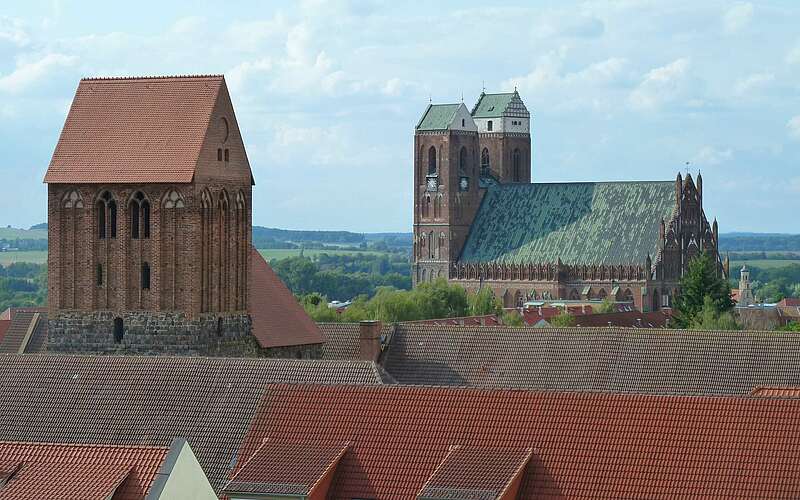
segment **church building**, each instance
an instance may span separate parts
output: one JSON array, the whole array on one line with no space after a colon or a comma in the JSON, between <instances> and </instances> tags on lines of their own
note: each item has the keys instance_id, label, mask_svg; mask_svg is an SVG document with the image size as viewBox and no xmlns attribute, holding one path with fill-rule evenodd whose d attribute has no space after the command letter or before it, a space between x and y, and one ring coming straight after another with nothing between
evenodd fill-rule
<instances>
[{"instance_id":1,"label":"church building","mask_svg":"<svg viewBox=\"0 0 800 500\"><path fill-rule=\"evenodd\" d=\"M703 250L716 257L721 273L725 272L718 253L718 229L716 219L710 224L704 213L702 176L680 175L673 181L531 183L531 116L516 90L512 93L492 94L482 93L472 111L462 104L429 105L416 127L414 146L414 242L413 277L415 284L445 278L472 291L489 286L506 307L517 307L531 300L563 300L586 301L609 299L631 304L643 312L670 306L678 290L679 281L690 259Z\"/></svg>"},{"instance_id":2,"label":"church building","mask_svg":"<svg viewBox=\"0 0 800 500\"><path fill-rule=\"evenodd\" d=\"M91 78L81 80L44 180L48 186L49 257L48 262L48 352L72 352L166 354L256 354L267 348L272 356L310 357L324 340L315 325L251 244L252 173L224 77L218 76Z\"/></svg>"}]
</instances>

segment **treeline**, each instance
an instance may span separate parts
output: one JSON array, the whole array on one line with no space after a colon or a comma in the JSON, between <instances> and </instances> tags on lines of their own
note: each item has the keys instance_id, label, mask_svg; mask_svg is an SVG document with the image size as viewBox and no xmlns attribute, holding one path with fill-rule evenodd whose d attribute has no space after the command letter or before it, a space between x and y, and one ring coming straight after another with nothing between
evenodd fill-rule
<instances>
[{"instance_id":1,"label":"treeline","mask_svg":"<svg viewBox=\"0 0 800 500\"><path fill-rule=\"evenodd\" d=\"M13 263L6 266L0 265L0 313L9 307L40 306L46 304L47 292L47 266L43 264L19 263Z\"/></svg>"},{"instance_id":2,"label":"treeline","mask_svg":"<svg viewBox=\"0 0 800 500\"><path fill-rule=\"evenodd\" d=\"M516 313L504 314L500 300L493 295L491 289L487 288L476 294L469 294L460 286L447 283L443 278L431 283L424 283L411 290L398 290L390 288L379 288L373 297L360 296L345 310L339 314L335 309L328 307L328 298L321 294L314 293L301 296L300 300L308 314L317 322L352 322L366 320L378 320L389 323L394 322L494 314L500 315L506 325L522 326L522 318Z\"/></svg>"},{"instance_id":3,"label":"treeline","mask_svg":"<svg viewBox=\"0 0 800 500\"><path fill-rule=\"evenodd\" d=\"M4 250L13 249L22 251L39 250L48 250L48 243L47 239L21 239L17 238L13 239L4 239L0 238L0 250Z\"/></svg>"},{"instance_id":4,"label":"treeline","mask_svg":"<svg viewBox=\"0 0 800 500\"><path fill-rule=\"evenodd\" d=\"M763 251L759 252L734 252L724 253L723 256L728 255L731 261L769 260L800 260L800 250L796 251L776 252L772 251L768 252Z\"/></svg>"},{"instance_id":5,"label":"treeline","mask_svg":"<svg viewBox=\"0 0 800 500\"><path fill-rule=\"evenodd\" d=\"M291 257L269 262L273 269L292 292L298 296L315 293L328 297L332 300L346 301L362 295L373 296L379 287L391 287L397 289L411 289L411 274L391 271L393 264L379 259L370 262L369 258L347 263L349 269L356 269L352 272L345 271L344 264L340 267L329 262L320 264L325 254L319 256L320 260L316 261L306 257ZM390 268L386 273L373 272L374 266L383 269ZM384 257L386 256L359 255L357 257ZM370 271L365 269L368 264Z\"/></svg>"},{"instance_id":6,"label":"treeline","mask_svg":"<svg viewBox=\"0 0 800 500\"><path fill-rule=\"evenodd\" d=\"M773 251L800 251L800 235L776 234L754 234L752 233L740 234L720 234L720 251L723 252L750 252Z\"/></svg>"},{"instance_id":7,"label":"treeline","mask_svg":"<svg viewBox=\"0 0 800 500\"><path fill-rule=\"evenodd\" d=\"M767 268L751 267L751 285L755 292L757 300L769 303L775 303L787 297L800 297L800 263L771 268ZM735 282L734 286L738 286L738 282Z\"/></svg>"},{"instance_id":8,"label":"treeline","mask_svg":"<svg viewBox=\"0 0 800 500\"><path fill-rule=\"evenodd\" d=\"M362 234L343 231L312 231L290 230L253 226L252 230L253 244L258 248L267 248L259 246L258 242L267 241L288 241L297 243L302 242L350 244L358 244L365 241L365 236Z\"/></svg>"}]
</instances>

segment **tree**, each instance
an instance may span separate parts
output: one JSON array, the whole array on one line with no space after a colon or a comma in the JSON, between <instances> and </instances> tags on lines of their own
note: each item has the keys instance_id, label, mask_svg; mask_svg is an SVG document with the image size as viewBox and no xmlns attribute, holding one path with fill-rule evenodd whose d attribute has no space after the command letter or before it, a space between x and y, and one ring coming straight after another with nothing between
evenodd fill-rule
<instances>
[{"instance_id":1,"label":"tree","mask_svg":"<svg viewBox=\"0 0 800 500\"><path fill-rule=\"evenodd\" d=\"M598 313L603 314L611 313L614 312L614 305L612 301L607 297L605 298L604 298L601 304L598 309Z\"/></svg>"},{"instance_id":2,"label":"tree","mask_svg":"<svg viewBox=\"0 0 800 500\"><path fill-rule=\"evenodd\" d=\"M790 322L786 325L778 327L777 330L779 331L796 332L800 332L800 322L793 321L791 322Z\"/></svg>"},{"instance_id":3,"label":"tree","mask_svg":"<svg viewBox=\"0 0 800 500\"><path fill-rule=\"evenodd\" d=\"M510 311L506 312L502 312L501 318L504 325L514 327L520 327L525 325L524 320L518 312L514 311Z\"/></svg>"},{"instance_id":4,"label":"tree","mask_svg":"<svg viewBox=\"0 0 800 500\"><path fill-rule=\"evenodd\" d=\"M468 295L470 314L475 316L492 315L500 315L502 312L502 306L499 299L496 298L491 288L488 287L480 289L477 293Z\"/></svg>"},{"instance_id":5,"label":"tree","mask_svg":"<svg viewBox=\"0 0 800 500\"><path fill-rule=\"evenodd\" d=\"M550 319L549 322L552 326L557 327L570 327L575 326L576 322L576 318L567 311L562 311L560 314Z\"/></svg>"},{"instance_id":6,"label":"tree","mask_svg":"<svg viewBox=\"0 0 800 500\"><path fill-rule=\"evenodd\" d=\"M680 293L675 302L673 318L674 325L680 328L689 328L703 309L706 297L709 297L716 314L720 315L733 309L734 303L731 297L731 290L729 282L723 278L715 260L708 253L703 252L690 261L686 272L680 282Z\"/></svg>"},{"instance_id":7,"label":"tree","mask_svg":"<svg viewBox=\"0 0 800 500\"><path fill-rule=\"evenodd\" d=\"M718 312L711 296L706 296L704 300L704 304L700 313L695 316L691 324L691 328L697 330L739 330L740 328L731 312Z\"/></svg>"}]
</instances>

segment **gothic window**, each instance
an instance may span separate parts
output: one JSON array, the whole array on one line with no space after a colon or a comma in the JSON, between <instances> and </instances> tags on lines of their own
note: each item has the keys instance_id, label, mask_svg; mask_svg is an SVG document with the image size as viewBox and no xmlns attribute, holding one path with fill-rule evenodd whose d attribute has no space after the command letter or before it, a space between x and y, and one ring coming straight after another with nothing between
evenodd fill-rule
<instances>
[{"instance_id":1,"label":"gothic window","mask_svg":"<svg viewBox=\"0 0 800 500\"><path fill-rule=\"evenodd\" d=\"M142 290L150 290L150 266L148 262L143 262L141 266L141 286Z\"/></svg>"},{"instance_id":2,"label":"gothic window","mask_svg":"<svg viewBox=\"0 0 800 500\"><path fill-rule=\"evenodd\" d=\"M229 162L230 160L230 155L229 150L230 149L226 148L224 150L224 160L225 162Z\"/></svg>"},{"instance_id":3,"label":"gothic window","mask_svg":"<svg viewBox=\"0 0 800 500\"><path fill-rule=\"evenodd\" d=\"M446 241L446 237L444 232L441 232L439 236L438 247L439 245L439 254L441 255L444 251L444 249Z\"/></svg>"},{"instance_id":4,"label":"gothic window","mask_svg":"<svg viewBox=\"0 0 800 500\"><path fill-rule=\"evenodd\" d=\"M80 195L77 191L73 190L65 194L63 198L63 204L64 208L83 208L84 206L83 201Z\"/></svg>"},{"instance_id":5,"label":"gothic window","mask_svg":"<svg viewBox=\"0 0 800 500\"><path fill-rule=\"evenodd\" d=\"M430 216L430 210L431 200L430 195L426 195L423 202L422 211L422 218L426 218Z\"/></svg>"},{"instance_id":6,"label":"gothic window","mask_svg":"<svg viewBox=\"0 0 800 500\"><path fill-rule=\"evenodd\" d=\"M102 264L98 263L96 269L96 282L97 286L102 286L103 284L103 268Z\"/></svg>"},{"instance_id":7,"label":"gothic window","mask_svg":"<svg viewBox=\"0 0 800 500\"><path fill-rule=\"evenodd\" d=\"M521 154L519 149L515 149L512 156L513 172L513 182L520 182L522 177L521 172Z\"/></svg>"},{"instance_id":8,"label":"gothic window","mask_svg":"<svg viewBox=\"0 0 800 500\"><path fill-rule=\"evenodd\" d=\"M487 123L487 131L491 132L492 130L493 132L493 124L492 120L489 120Z\"/></svg>"},{"instance_id":9,"label":"gothic window","mask_svg":"<svg viewBox=\"0 0 800 500\"><path fill-rule=\"evenodd\" d=\"M487 148L483 148L481 155L481 173L485 176L490 170L490 160L489 153Z\"/></svg>"},{"instance_id":10,"label":"gothic window","mask_svg":"<svg viewBox=\"0 0 800 500\"><path fill-rule=\"evenodd\" d=\"M467 171L468 153L466 147L462 147L459 156L459 172L463 175L465 175Z\"/></svg>"},{"instance_id":11,"label":"gothic window","mask_svg":"<svg viewBox=\"0 0 800 500\"><path fill-rule=\"evenodd\" d=\"M223 153L222 148L218 148L217 151L217 161L220 162L222 161L223 157Z\"/></svg>"},{"instance_id":12,"label":"gothic window","mask_svg":"<svg viewBox=\"0 0 800 500\"><path fill-rule=\"evenodd\" d=\"M606 293L605 289L600 289L599 294L598 292L598 297L600 300L604 300L607 296L607 291Z\"/></svg>"},{"instance_id":13,"label":"gothic window","mask_svg":"<svg viewBox=\"0 0 800 500\"><path fill-rule=\"evenodd\" d=\"M434 232L429 232L428 235L427 245L428 249L428 258L433 258L434 254L433 233Z\"/></svg>"},{"instance_id":14,"label":"gothic window","mask_svg":"<svg viewBox=\"0 0 800 500\"><path fill-rule=\"evenodd\" d=\"M424 269L422 269L421 274L421 282L425 282L426 280L426 270Z\"/></svg>"},{"instance_id":15,"label":"gothic window","mask_svg":"<svg viewBox=\"0 0 800 500\"><path fill-rule=\"evenodd\" d=\"M434 218L439 219L442 215L442 204L443 198L442 194L438 194L440 195L437 195L434 204Z\"/></svg>"},{"instance_id":16,"label":"gothic window","mask_svg":"<svg viewBox=\"0 0 800 500\"><path fill-rule=\"evenodd\" d=\"M181 195L177 192L173 190L169 192L166 196L164 200L164 208L168 209L185 208L185 203Z\"/></svg>"},{"instance_id":17,"label":"gothic window","mask_svg":"<svg viewBox=\"0 0 800 500\"><path fill-rule=\"evenodd\" d=\"M132 239L146 238L150 238L150 205L148 200L144 196L142 192L137 192L132 199L129 205L130 225L130 235Z\"/></svg>"},{"instance_id":18,"label":"gothic window","mask_svg":"<svg viewBox=\"0 0 800 500\"><path fill-rule=\"evenodd\" d=\"M97 225L97 233L99 239L105 239L107 235L111 238L116 238L117 210L116 202L110 193L106 191L101 196L96 205Z\"/></svg>"},{"instance_id":19,"label":"gothic window","mask_svg":"<svg viewBox=\"0 0 800 500\"><path fill-rule=\"evenodd\" d=\"M577 290L576 289L572 289L570 293L569 300L580 300L580 296Z\"/></svg>"},{"instance_id":20,"label":"gothic window","mask_svg":"<svg viewBox=\"0 0 800 500\"><path fill-rule=\"evenodd\" d=\"M435 147L431 146L428 152L428 175L437 175L437 155Z\"/></svg>"},{"instance_id":21,"label":"gothic window","mask_svg":"<svg viewBox=\"0 0 800 500\"><path fill-rule=\"evenodd\" d=\"M623 295L623 300L627 302L633 302L634 300L633 294L631 290L630 289L626 289Z\"/></svg>"}]
</instances>

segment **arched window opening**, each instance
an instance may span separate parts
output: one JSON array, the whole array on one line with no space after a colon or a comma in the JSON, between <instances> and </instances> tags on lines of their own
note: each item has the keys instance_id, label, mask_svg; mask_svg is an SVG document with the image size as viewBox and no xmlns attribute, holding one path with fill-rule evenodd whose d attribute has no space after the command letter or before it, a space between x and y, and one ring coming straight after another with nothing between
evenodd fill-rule
<instances>
[{"instance_id":1,"label":"arched window opening","mask_svg":"<svg viewBox=\"0 0 800 500\"><path fill-rule=\"evenodd\" d=\"M230 160L230 156L229 149L227 148L225 148L224 153L224 160L225 162L229 162Z\"/></svg>"},{"instance_id":2,"label":"arched window opening","mask_svg":"<svg viewBox=\"0 0 800 500\"><path fill-rule=\"evenodd\" d=\"M633 300L634 300L632 291L630 289L626 289L623 295L623 300L627 302L633 302Z\"/></svg>"},{"instance_id":3,"label":"arched window opening","mask_svg":"<svg viewBox=\"0 0 800 500\"><path fill-rule=\"evenodd\" d=\"M117 206L115 201L111 200L108 205L109 209L109 221L110 237L114 240L117 236Z\"/></svg>"},{"instance_id":4,"label":"arched window opening","mask_svg":"<svg viewBox=\"0 0 800 500\"><path fill-rule=\"evenodd\" d=\"M605 289L600 289L600 290L598 293L598 298L601 300L605 300L603 299L607 298L607 293Z\"/></svg>"},{"instance_id":5,"label":"arched window opening","mask_svg":"<svg viewBox=\"0 0 800 500\"><path fill-rule=\"evenodd\" d=\"M424 269L422 269L421 274L421 282L425 282L426 280L426 270Z\"/></svg>"},{"instance_id":6,"label":"arched window opening","mask_svg":"<svg viewBox=\"0 0 800 500\"><path fill-rule=\"evenodd\" d=\"M434 218L438 219L439 218L441 217L442 205L442 201L443 197L440 193L438 196L437 194L434 204Z\"/></svg>"},{"instance_id":7,"label":"arched window opening","mask_svg":"<svg viewBox=\"0 0 800 500\"><path fill-rule=\"evenodd\" d=\"M113 320L113 338L115 343L121 343L124 335L124 326L122 318L118 317Z\"/></svg>"},{"instance_id":8,"label":"arched window opening","mask_svg":"<svg viewBox=\"0 0 800 500\"><path fill-rule=\"evenodd\" d=\"M177 192L173 190L169 192L166 196L164 200L164 208L170 209L181 208L185 208L185 203L181 195Z\"/></svg>"},{"instance_id":9,"label":"arched window opening","mask_svg":"<svg viewBox=\"0 0 800 500\"><path fill-rule=\"evenodd\" d=\"M512 159L513 167L513 182L520 182L522 177L521 168L521 154L518 148L513 151L513 161Z\"/></svg>"},{"instance_id":10,"label":"arched window opening","mask_svg":"<svg viewBox=\"0 0 800 500\"><path fill-rule=\"evenodd\" d=\"M141 205L142 213L143 237L146 239L150 237L150 205L148 201L144 200Z\"/></svg>"},{"instance_id":11,"label":"arched window opening","mask_svg":"<svg viewBox=\"0 0 800 500\"><path fill-rule=\"evenodd\" d=\"M146 238L150 238L150 206L149 202L145 197L142 192L137 192L132 199L129 205L130 219L130 235L132 239Z\"/></svg>"},{"instance_id":12,"label":"arched window opening","mask_svg":"<svg viewBox=\"0 0 800 500\"><path fill-rule=\"evenodd\" d=\"M467 171L468 153L466 147L462 147L459 156L459 172L463 175L465 175Z\"/></svg>"},{"instance_id":13,"label":"arched window opening","mask_svg":"<svg viewBox=\"0 0 800 500\"><path fill-rule=\"evenodd\" d=\"M96 282L97 286L102 286L103 284L104 279L103 272L103 268L102 264L98 263L96 269Z\"/></svg>"},{"instance_id":14,"label":"arched window opening","mask_svg":"<svg viewBox=\"0 0 800 500\"><path fill-rule=\"evenodd\" d=\"M77 191L73 190L65 194L63 200L64 208L83 208L84 206L83 201L80 195Z\"/></svg>"},{"instance_id":15,"label":"arched window opening","mask_svg":"<svg viewBox=\"0 0 800 500\"><path fill-rule=\"evenodd\" d=\"M140 220L139 219L140 214L139 211L139 206L136 201L132 201L130 205L130 233L132 239L139 239Z\"/></svg>"},{"instance_id":16,"label":"arched window opening","mask_svg":"<svg viewBox=\"0 0 800 500\"><path fill-rule=\"evenodd\" d=\"M577 290L576 289L572 289L570 293L570 295L569 299L572 300L580 300L580 296Z\"/></svg>"},{"instance_id":17,"label":"arched window opening","mask_svg":"<svg viewBox=\"0 0 800 500\"><path fill-rule=\"evenodd\" d=\"M217 161L220 162L223 160L223 153L222 148L218 148L217 151Z\"/></svg>"},{"instance_id":18,"label":"arched window opening","mask_svg":"<svg viewBox=\"0 0 800 500\"><path fill-rule=\"evenodd\" d=\"M487 175L490 170L490 160L489 153L487 148L483 148L481 155L481 175Z\"/></svg>"},{"instance_id":19,"label":"arched window opening","mask_svg":"<svg viewBox=\"0 0 800 500\"><path fill-rule=\"evenodd\" d=\"M148 262L143 262L141 266L141 286L142 290L150 290L150 266Z\"/></svg>"},{"instance_id":20,"label":"arched window opening","mask_svg":"<svg viewBox=\"0 0 800 500\"><path fill-rule=\"evenodd\" d=\"M98 237L100 239L106 239L106 205L104 201L100 200L97 204L96 208Z\"/></svg>"},{"instance_id":21,"label":"arched window opening","mask_svg":"<svg viewBox=\"0 0 800 500\"><path fill-rule=\"evenodd\" d=\"M437 175L437 155L435 147L431 146L428 152L428 175Z\"/></svg>"},{"instance_id":22,"label":"arched window opening","mask_svg":"<svg viewBox=\"0 0 800 500\"><path fill-rule=\"evenodd\" d=\"M487 131L489 131L489 132L493 131L493 121L491 120L490 119L487 123Z\"/></svg>"},{"instance_id":23,"label":"arched window opening","mask_svg":"<svg viewBox=\"0 0 800 500\"><path fill-rule=\"evenodd\" d=\"M423 204L422 211L422 215L425 219L426 218L430 216L430 210L431 200L430 195L426 195Z\"/></svg>"},{"instance_id":24,"label":"arched window opening","mask_svg":"<svg viewBox=\"0 0 800 500\"><path fill-rule=\"evenodd\" d=\"M434 232L429 232L427 236L428 258L433 258L434 254L433 233Z\"/></svg>"}]
</instances>

